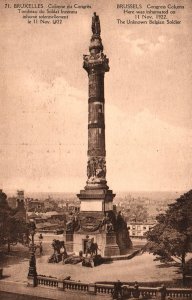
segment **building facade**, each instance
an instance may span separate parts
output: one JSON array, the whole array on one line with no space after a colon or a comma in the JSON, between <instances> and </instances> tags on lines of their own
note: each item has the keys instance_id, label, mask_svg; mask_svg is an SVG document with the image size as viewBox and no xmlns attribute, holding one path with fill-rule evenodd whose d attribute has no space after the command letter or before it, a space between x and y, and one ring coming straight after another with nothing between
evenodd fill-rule
<instances>
[{"instance_id":1,"label":"building facade","mask_svg":"<svg viewBox=\"0 0 192 300\"><path fill-rule=\"evenodd\" d=\"M156 223L154 222L143 222L145 223L139 222L133 222L129 223L128 221L127 225L129 229L129 233L130 237L140 238L142 238L140 239L145 238L145 234L154 227Z\"/></svg>"}]
</instances>

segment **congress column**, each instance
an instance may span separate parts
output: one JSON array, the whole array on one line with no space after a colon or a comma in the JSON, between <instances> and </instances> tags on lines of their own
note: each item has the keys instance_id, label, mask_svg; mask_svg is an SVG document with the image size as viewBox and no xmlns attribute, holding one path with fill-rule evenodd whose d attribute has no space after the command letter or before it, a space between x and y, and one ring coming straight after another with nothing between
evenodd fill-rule
<instances>
[{"instance_id":1,"label":"congress column","mask_svg":"<svg viewBox=\"0 0 192 300\"><path fill-rule=\"evenodd\" d=\"M106 188L106 164L105 157L106 153L105 148L105 127L104 106L105 102L104 95L104 78L105 72L109 72L109 61L103 53L103 48L102 41L100 35L100 23L99 18L95 12L92 21L92 35L89 50L90 54L84 56L84 63L83 68L88 72L89 88L88 111L89 111L88 118L88 152L87 175L87 184L86 189Z\"/></svg>"},{"instance_id":2,"label":"congress column","mask_svg":"<svg viewBox=\"0 0 192 300\"><path fill-rule=\"evenodd\" d=\"M120 255L120 249L116 240L116 219L115 210L113 210L113 199L115 196L107 185L106 176L106 160L105 137L105 109L104 86L104 80L105 72L109 72L109 60L103 52L103 47L100 33L101 33L99 17L94 13L92 20L92 35L89 48L89 54L84 56L83 68L87 71L88 77L89 92L88 97L88 146L87 179L85 188L81 190L77 196L80 201L80 212L73 221L67 224L66 233L66 244L67 250L76 252L81 251L86 253L88 245L97 246L102 256Z\"/></svg>"}]
</instances>

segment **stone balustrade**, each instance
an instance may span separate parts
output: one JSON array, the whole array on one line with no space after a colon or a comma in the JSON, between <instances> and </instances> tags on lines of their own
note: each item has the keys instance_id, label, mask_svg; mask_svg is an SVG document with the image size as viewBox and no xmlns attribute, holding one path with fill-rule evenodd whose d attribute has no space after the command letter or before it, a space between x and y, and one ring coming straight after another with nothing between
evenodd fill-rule
<instances>
[{"instance_id":1,"label":"stone balustrade","mask_svg":"<svg viewBox=\"0 0 192 300\"><path fill-rule=\"evenodd\" d=\"M64 280L63 283L63 289L66 290L68 289L69 290L81 291L86 292L88 291L88 285L89 285L88 283L84 283L70 280Z\"/></svg>"},{"instance_id":2,"label":"stone balustrade","mask_svg":"<svg viewBox=\"0 0 192 300\"><path fill-rule=\"evenodd\" d=\"M147 296L149 299L153 297L154 299L157 295L158 288L157 290L157 288L149 287L140 287L138 288L138 292L141 296L142 294L142 296L145 300ZM134 294L134 288L131 289L133 294Z\"/></svg>"},{"instance_id":3,"label":"stone balustrade","mask_svg":"<svg viewBox=\"0 0 192 300\"><path fill-rule=\"evenodd\" d=\"M36 285L49 287L53 288L57 288L64 291L74 291L72 292L78 291L91 294L104 295L109 296L112 300L112 295L114 291L114 284L88 283L78 281L68 280L58 280L57 278L44 276L39 274L34 280L36 281ZM139 285L131 286L124 284L122 287L122 293L125 299L152 299L165 300L168 296L172 299L192 299L192 289L178 288L166 288L165 286L159 287L139 287Z\"/></svg>"},{"instance_id":4,"label":"stone balustrade","mask_svg":"<svg viewBox=\"0 0 192 300\"><path fill-rule=\"evenodd\" d=\"M52 287L58 287L58 279L56 278L49 277L39 275L38 274L37 279L36 281L37 285L40 285Z\"/></svg>"},{"instance_id":5,"label":"stone balustrade","mask_svg":"<svg viewBox=\"0 0 192 300\"><path fill-rule=\"evenodd\" d=\"M101 284L95 284L96 293L111 294L113 292L114 288L114 287L113 285Z\"/></svg>"},{"instance_id":6,"label":"stone balustrade","mask_svg":"<svg viewBox=\"0 0 192 300\"><path fill-rule=\"evenodd\" d=\"M185 298L192 299L192 289L187 289L171 288L167 288L166 291L166 295L172 298Z\"/></svg>"}]
</instances>

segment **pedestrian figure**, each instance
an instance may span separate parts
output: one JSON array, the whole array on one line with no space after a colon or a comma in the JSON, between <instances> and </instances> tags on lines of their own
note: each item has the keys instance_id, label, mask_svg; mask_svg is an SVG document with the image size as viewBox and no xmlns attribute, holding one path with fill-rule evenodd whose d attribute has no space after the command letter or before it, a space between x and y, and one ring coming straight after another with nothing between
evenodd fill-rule
<instances>
[{"instance_id":1,"label":"pedestrian figure","mask_svg":"<svg viewBox=\"0 0 192 300\"><path fill-rule=\"evenodd\" d=\"M114 282L114 286L113 299L122 299L122 284L119 279L115 284Z\"/></svg>"},{"instance_id":2,"label":"pedestrian figure","mask_svg":"<svg viewBox=\"0 0 192 300\"><path fill-rule=\"evenodd\" d=\"M43 238L43 237L42 233L40 233L39 238L40 242Z\"/></svg>"},{"instance_id":3,"label":"pedestrian figure","mask_svg":"<svg viewBox=\"0 0 192 300\"><path fill-rule=\"evenodd\" d=\"M137 298L138 299L140 294L138 282L136 281L135 280L134 286L134 290L132 291L133 297Z\"/></svg>"},{"instance_id":4,"label":"pedestrian figure","mask_svg":"<svg viewBox=\"0 0 192 300\"><path fill-rule=\"evenodd\" d=\"M42 243L40 243L39 250L40 255L42 255L43 251Z\"/></svg>"}]
</instances>

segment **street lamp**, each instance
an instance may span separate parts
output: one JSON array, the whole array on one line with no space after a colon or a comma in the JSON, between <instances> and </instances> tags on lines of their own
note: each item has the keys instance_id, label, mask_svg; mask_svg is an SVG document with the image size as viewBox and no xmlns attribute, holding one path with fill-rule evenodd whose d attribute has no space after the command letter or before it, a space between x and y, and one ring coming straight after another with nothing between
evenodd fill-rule
<instances>
[{"instance_id":1,"label":"street lamp","mask_svg":"<svg viewBox=\"0 0 192 300\"><path fill-rule=\"evenodd\" d=\"M36 227L35 223L34 222L30 222L32 223L29 223L29 232L31 236L31 242L29 246L30 254L29 266L28 279L28 284L35 287L37 283L37 278L36 263L36 259L35 255L36 247L34 243L34 238Z\"/></svg>"},{"instance_id":2,"label":"street lamp","mask_svg":"<svg viewBox=\"0 0 192 300\"><path fill-rule=\"evenodd\" d=\"M42 233L40 233L39 238L39 243L40 255L42 255L43 249L42 245L43 237Z\"/></svg>"}]
</instances>

